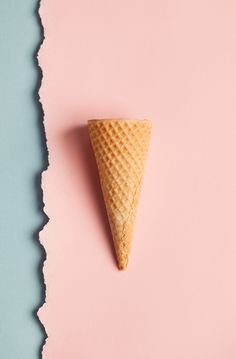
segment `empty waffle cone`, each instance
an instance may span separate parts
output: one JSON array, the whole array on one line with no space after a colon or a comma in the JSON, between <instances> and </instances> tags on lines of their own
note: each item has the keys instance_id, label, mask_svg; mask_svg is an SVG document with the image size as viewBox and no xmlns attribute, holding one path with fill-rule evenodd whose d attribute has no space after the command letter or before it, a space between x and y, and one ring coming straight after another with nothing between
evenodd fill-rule
<instances>
[{"instance_id":1,"label":"empty waffle cone","mask_svg":"<svg viewBox=\"0 0 236 359\"><path fill-rule=\"evenodd\" d=\"M151 130L151 124L149 120L108 119L103 120L92 120L88 121L88 126L90 138L97 163L103 195L110 225L119 269L124 270L127 266L130 252L137 207L142 183L145 162L147 154Z\"/></svg>"}]
</instances>

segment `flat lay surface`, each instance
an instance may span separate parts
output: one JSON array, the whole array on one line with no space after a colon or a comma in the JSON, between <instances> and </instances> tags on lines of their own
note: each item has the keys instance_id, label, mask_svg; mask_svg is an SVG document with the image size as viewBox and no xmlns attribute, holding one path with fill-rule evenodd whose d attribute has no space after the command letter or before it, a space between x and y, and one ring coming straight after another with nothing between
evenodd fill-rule
<instances>
[{"instance_id":1,"label":"flat lay surface","mask_svg":"<svg viewBox=\"0 0 236 359\"><path fill-rule=\"evenodd\" d=\"M90 1L69 0L65 3L54 0L48 2L43 0L40 9L45 31L45 41L39 56L44 76L40 95L44 107L50 166L43 179L44 199L50 220L40 237L48 253L44 271L47 288L47 301L40 314L49 336L44 351L44 359L84 358L189 359L233 359L236 355L235 337L236 333L236 291L234 286L236 265L235 218L236 189L235 150L236 123L235 92L236 70L235 30L236 4L231 1L156 1L152 0ZM122 273L117 269L95 163L88 137L87 120L91 118L147 118L152 120L153 128L128 270Z\"/></svg>"},{"instance_id":2,"label":"flat lay surface","mask_svg":"<svg viewBox=\"0 0 236 359\"><path fill-rule=\"evenodd\" d=\"M35 66L34 54L40 42L40 30L37 18L37 1L27 0L0 0L0 7L0 161L1 165L0 172L0 302L0 359L38 359L43 336L35 312L42 300L42 285L39 265L42 257L42 253L38 243L38 231L44 221L41 211L39 173L44 165L40 120L36 97L36 90L38 78L38 72Z\"/></svg>"},{"instance_id":3,"label":"flat lay surface","mask_svg":"<svg viewBox=\"0 0 236 359\"><path fill-rule=\"evenodd\" d=\"M48 165L42 113L38 97L41 74L37 66L36 54L43 35L38 15L39 6L45 39L38 58L44 75L40 91L49 155L49 169L43 173L43 199L49 222L39 235L47 256L44 268L46 288L46 303L38 312L48 336L41 359L236 359L236 291L235 286L236 260L236 185L235 155L236 151L236 109L235 105L236 61L236 3L231 0L108 0L72 0L64 1L0 0L0 160L1 164L0 209L0 359L40 359L44 332L35 313L44 300L44 286L41 267L45 254L38 240L39 232L47 220L43 213L40 173ZM129 263L126 272L118 270L96 164L89 137L87 120L101 118L131 118L152 120L152 131L135 226Z\"/></svg>"}]
</instances>

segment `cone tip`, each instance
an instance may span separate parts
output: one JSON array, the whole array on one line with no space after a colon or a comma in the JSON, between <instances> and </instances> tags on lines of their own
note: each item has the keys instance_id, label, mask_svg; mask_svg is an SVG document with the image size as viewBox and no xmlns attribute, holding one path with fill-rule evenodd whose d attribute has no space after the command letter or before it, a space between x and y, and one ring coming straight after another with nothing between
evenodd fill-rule
<instances>
[{"instance_id":1,"label":"cone tip","mask_svg":"<svg viewBox=\"0 0 236 359\"><path fill-rule=\"evenodd\" d=\"M128 258L121 258L123 259L119 259L118 262L118 269L121 271L123 271L127 269L128 263Z\"/></svg>"}]
</instances>

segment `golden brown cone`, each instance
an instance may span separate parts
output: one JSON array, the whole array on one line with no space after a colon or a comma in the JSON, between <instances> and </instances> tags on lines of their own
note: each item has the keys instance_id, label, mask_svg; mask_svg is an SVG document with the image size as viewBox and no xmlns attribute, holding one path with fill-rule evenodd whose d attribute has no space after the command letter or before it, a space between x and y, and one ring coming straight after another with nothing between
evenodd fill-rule
<instances>
[{"instance_id":1,"label":"golden brown cone","mask_svg":"<svg viewBox=\"0 0 236 359\"><path fill-rule=\"evenodd\" d=\"M151 130L151 124L149 120L109 119L102 120L92 120L88 121L88 127L91 141L98 168L103 195L111 228L118 266L119 270L125 270L127 266L130 252L137 207L142 183L145 162L147 154Z\"/></svg>"}]
</instances>

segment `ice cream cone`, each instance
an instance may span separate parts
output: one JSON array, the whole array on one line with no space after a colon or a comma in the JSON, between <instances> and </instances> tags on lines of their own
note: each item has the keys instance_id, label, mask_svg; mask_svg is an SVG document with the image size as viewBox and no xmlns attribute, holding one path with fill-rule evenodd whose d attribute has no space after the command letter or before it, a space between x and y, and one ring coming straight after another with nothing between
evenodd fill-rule
<instances>
[{"instance_id":1,"label":"ice cream cone","mask_svg":"<svg viewBox=\"0 0 236 359\"><path fill-rule=\"evenodd\" d=\"M103 195L110 225L119 269L124 270L127 266L130 252L137 207L142 183L145 162L147 154L151 130L151 124L149 120L109 119L102 120L89 120L88 125L89 133L98 168Z\"/></svg>"}]
</instances>

